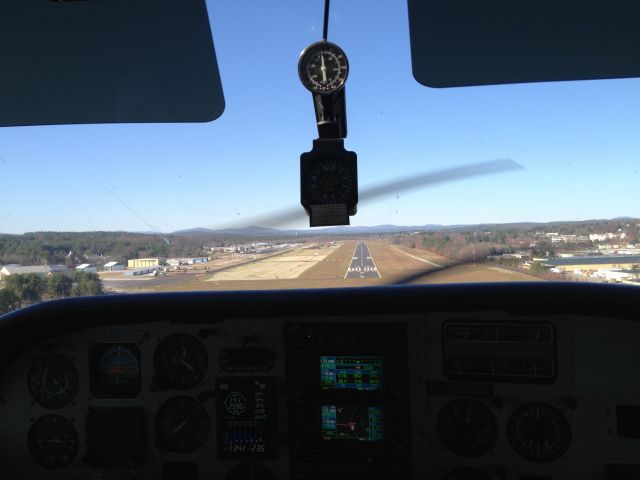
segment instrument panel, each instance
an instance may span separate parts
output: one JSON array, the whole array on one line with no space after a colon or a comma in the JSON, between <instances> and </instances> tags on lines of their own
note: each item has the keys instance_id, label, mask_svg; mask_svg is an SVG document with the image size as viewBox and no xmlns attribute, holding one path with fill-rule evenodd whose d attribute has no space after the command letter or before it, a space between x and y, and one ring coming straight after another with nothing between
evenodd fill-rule
<instances>
[{"instance_id":1,"label":"instrument panel","mask_svg":"<svg viewBox=\"0 0 640 480\"><path fill-rule=\"evenodd\" d=\"M522 317L499 312L406 314L329 317L235 318L213 323L181 323L161 319L123 325L107 325L71 331L42 342L22 355L0 379L0 456L4 466L3 478L54 479L275 479L374 478L397 479L545 479L574 477L577 471L585 478L623 478L636 463L640 428L640 385L628 378L634 371L627 362L639 358L632 340L640 340L640 325L624 320L564 316ZM594 368L593 347L610 367ZM630 341L620 347L622 337Z\"/></svg>"}]
</instances>

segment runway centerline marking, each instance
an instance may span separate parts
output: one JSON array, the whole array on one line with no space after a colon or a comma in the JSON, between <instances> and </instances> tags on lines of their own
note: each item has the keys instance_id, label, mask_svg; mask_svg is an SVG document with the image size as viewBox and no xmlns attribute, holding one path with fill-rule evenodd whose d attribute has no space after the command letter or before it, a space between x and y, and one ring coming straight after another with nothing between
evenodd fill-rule
<instances>
[{"instance_id":1,"label":"runway centerline marking","mask_svg":"<svg viewBox=\"0 0 640 480\"><path fill-rule=\"evenodd\" d=\"M345 279L368 278L381 278L381 275L374 261L366 243L360 240L356 245L351 262L344 277Z\"/></svg>"}]
</instances>

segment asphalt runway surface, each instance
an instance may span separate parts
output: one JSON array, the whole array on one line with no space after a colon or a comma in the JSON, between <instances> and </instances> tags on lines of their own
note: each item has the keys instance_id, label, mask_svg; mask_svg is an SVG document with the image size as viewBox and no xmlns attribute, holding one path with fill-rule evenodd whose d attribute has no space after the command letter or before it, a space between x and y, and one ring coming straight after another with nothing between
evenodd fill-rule
<instances>
[{"instance_id":1,"label":"asphalt runway surface","mask_svg":"<svg viewBox=\"0 0 640 480\"><path fill-rule=\"evenodd\" d=\"M372 278L380 278L381 276L378 271L367 245L365 242L358 242L355 249L350 265L345 275L345 279Z\"/></svg>"}]
</instances>

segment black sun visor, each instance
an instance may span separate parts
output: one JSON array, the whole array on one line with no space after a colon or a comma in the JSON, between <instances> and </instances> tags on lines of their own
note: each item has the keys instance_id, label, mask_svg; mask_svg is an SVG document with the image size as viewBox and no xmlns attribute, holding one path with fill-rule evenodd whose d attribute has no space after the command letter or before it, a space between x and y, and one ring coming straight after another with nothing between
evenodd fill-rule
<instances>
[{"instance_id":1,"label":"black sun visor","mask_svg":"<svg viewBox=\"0 0 640 480\"><path fill-rule=\"evenodd\" d=\"M428 87L447 87L535 82L640 77L640 1L633 0L408 0L409 10L413 73L417 81Z\"/></svg>"},{"instance_id":2,"label":"black sun visor","mask_svg":"<svg viewBox=\"0 0 640 480\"><path fill-rule=\"evenodd\" d=\"M40 0L1 0L0 5L0 126L105 123L202 122L214 120L224 111L224 100L205 0L86 0L64 1Z\"/></svg>"}]
</instances>

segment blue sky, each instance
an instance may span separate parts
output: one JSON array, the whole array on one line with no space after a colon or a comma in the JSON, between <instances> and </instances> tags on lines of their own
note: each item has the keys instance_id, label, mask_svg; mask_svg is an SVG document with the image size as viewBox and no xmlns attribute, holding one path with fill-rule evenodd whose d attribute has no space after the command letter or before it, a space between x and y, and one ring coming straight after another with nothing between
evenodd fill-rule
<instances>
[{"instance_id":1,"label":"blue sky","mask_svg":"<svg viewBox=\"0 0 640 480\"><path fill-rule=\"evenodd\" d=\"M640 79L443 89L430 89L417 84L411 73L407 10L405 1L333 0L329 39L341 45L349 57L351 70L347 86L349 133L345 147L358 153L359 180L361 187L399 177L508 156L526 167L523 171L461 181L417 192L399 192L360 206L352 225L458 223L570 220L640 215ZM268 2L222 0L208 3L227 107L219 120L205 124L55 126L0 129L0 233L14 233L39 230L158 230L166 232L184 228L222 225L299 203L299 154L310 149L316 132L311 96L297 78L297 58L303 47L321 38L323 0L273 0Z\"/></svg>"}]
</instances>

